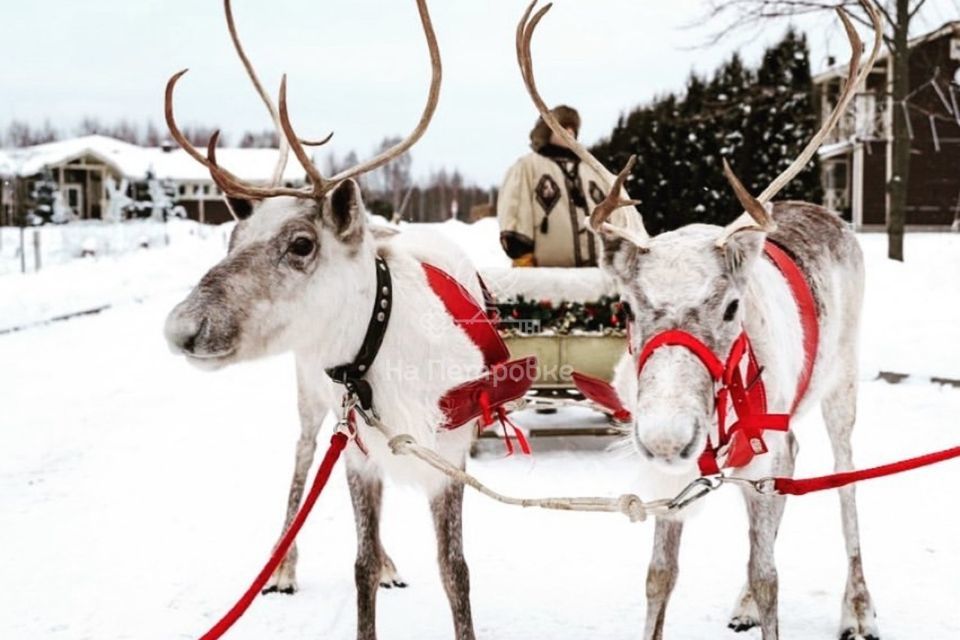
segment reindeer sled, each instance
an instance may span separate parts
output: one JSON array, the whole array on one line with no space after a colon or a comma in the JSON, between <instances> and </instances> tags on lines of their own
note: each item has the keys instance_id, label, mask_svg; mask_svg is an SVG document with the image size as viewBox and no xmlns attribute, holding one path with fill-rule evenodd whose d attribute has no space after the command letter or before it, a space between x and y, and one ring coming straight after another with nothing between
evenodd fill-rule
<instances>
[{"instance_id":1,"label":"reindeer sled","mask_svg":"<svg viewBox=\"0 0 960 640\"><path fill-rule=\"evenodd\" d=\"M583 395L576 381L584 375L608 382L612 381L615 366L627 348L627 310L620 301L614 281L599 268L512 267L484 270L482 275L496 303L499 330L513 358L536 357L537 364L530 391L512 406L513 410L534 409L546 413L565 407L585 407L605 414L613 421L623 420L625 415ZM532 435L609 435L614 429L602 426L570 427L531 428Z\"/></svg>"},{"instance_id":2,"label":"reindeer sled","mask_svg":"<svg viewBox=\"0 0 960 640\"><path fill-rule=\"evenodd\" d=\"M321 174L289 120L285 77L277 106L263 89L241 47L226 0L228 26L237 52L282 136L275 178L268 186L245 182L217 163L215 134L205 154L192 146L176 125L172 96L181 71L167 82L166 120L174 139L212 174L238 221L226 255L169 314L164 331L170 347L198 367L211 370L275 353L294 352L301 430L283 534L266 565L237 603L201 640L216 640L240 617L261 589L291 593L296 590L296 535L343 453L357 531L355 575L358 640L376 640L377 587L401 583L379 537L382 480L389 476L418 486L428 499L436 533L438 564L457 640L475 639L461 527L464 485L509 504L567 510L622 512L635 522L656 515L655 547L647 579L646 640L661 640L667 603L677 575L683 507L726 483L743 487L750 520L750 555L746 582L729 625L737 631L759 626L764 640L778 640L778 584L773 548L786 496L839 487L849 569L840 628L840 640L874 640L880 636L863 574L853 483L960 456L960 448L876 468L853 471L850 441L856 398L856 343L863 264L853 235L833 213L813 204L770 200L804 166L842 114L879 54L879 34L861 72L861 42L842 9L839 13L853 48L847 85L826 125L760 196L754 198L725 165L725 172L745 212L725 228L695 224L657 236L613 224L611 214L630 203L622 188L633 161L615 178L553 119L535 86L529 41L549 5L535 13L531 2L517 29L517 56L524 82L544 120L579 156L608 178L606 199L595 209L590 225L603 241L603 273L576 270L577 287L568 274L533 271L484 274L493 290L508 299L564 299L573 315L607 314L610 325L595 331L513 326L510 313L498 331L483 308L484 282L456 249L412 229L387 239L370 228L355 178L401 155L421 138L436 109L441 79L440 54L425 0L415 0L431 61L431 84L420 122L402 142L367 161L328 177ZM543 391L555 393L554 404L586 402L570 393L573 385L619 420L630 403L630 434L638 462L648 466L656 496L671 496L670 484L688 483L675 498L643 501L639 496L519 499L497 494L466 473L466 458L476 431L522 399L536 406ZM792 479L796 442L787 428L791 415L821 400L838 473L810 479ZM761 258L767 242L780 243L807 267L806 283L817 302L818 337L810 351L802 306L782 265ZM751 437L725 451L710 436L717 423L722 434L727 403L728 390L739 421L760 431L758 448ZM338 425L301 506L321 423L330 410ZM311 178L308 186L298 189L279 184L289 150ZM613 281L634 309L632 340L615 328L628 325L622 308L607 296ZM878 35L880 16L864 1ZM533 353L544 362L531 374ZM606 382L617 360L614 387ZM726 373L745 368L746 378Z\"/></svg>"}]
</instances>

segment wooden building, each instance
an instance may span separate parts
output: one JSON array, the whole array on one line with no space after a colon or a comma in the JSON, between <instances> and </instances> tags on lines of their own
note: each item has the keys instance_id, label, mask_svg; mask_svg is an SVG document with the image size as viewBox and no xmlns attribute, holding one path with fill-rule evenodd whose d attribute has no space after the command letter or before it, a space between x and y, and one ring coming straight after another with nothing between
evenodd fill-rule
<instances>
[{"instance_id":1,"label":"wooden building","mask_svg":"<svg viewBox=\"0 0 960 640\"><path fill-rule=\"evenodd\" d=\"M820 151L826 205L839 211L858 228L878 228L886 225L888 207L887 187L892 165L892 117L907 117L912 135L907 201L906 222L910 228L947 228L960 222L960 156L960 21L953 21L932 32L912 40L910 58L911 93L905 104L895 104L891 98L892 58L883 53L848 112ZM830 113L846 74L846 66L836 66L814 76L814 83L824 118Z\"/></svg>"},{"instance_id":2,"label":"wooden building","mask_svg":"<svg viewBox=\"0 0 960 640\"><path fill-rule=\"evenodd\" d=\"M0 150L0 179L10 183L17 179L33 181L47 175L57 182L63 201L76 219L103 219L109 216L111 193L117 197L141 201L148 197L150 180L158 180L172 187L174 204L181 206L189 218L208 223L221 223L232 219L220 192L205 169L182 150L169 145L157 148L144 148L102 135L93 135L22 148ZM277 149L253 149L225 148L218 151L218 160L240 178L248 181L265 183L272 175L277 157ZM306 176L297 163L289 161L284 178L288 186L302 186ZM11 201L6 197L0 204L0 225L14 224ZM12 189L7 189L2 193L12 197Z\"/></svg>"}]
</instances>

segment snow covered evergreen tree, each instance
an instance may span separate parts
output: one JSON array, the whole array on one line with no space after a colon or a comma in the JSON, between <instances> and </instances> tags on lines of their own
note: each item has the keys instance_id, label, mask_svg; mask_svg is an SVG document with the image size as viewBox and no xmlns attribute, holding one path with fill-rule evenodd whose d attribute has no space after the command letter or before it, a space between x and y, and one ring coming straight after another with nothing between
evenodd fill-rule
<instances>
[{"instance_id":1,"label":"snow covered evergreen tree","mask_svg":"<svg viewBox=\"0 0 960 640\"><path fill-rule=\"evenodd\" d=\"M46 222L50 222L54 214L54 207L59 185L53 176L52 172L48 167L40 177L33 182L29 196L30 202L28 217L28 224L42 224Z\"/></svg>"},{"instance_id":2,"label":"snow covered evergreen tree","mask_svg":"<svg viewBox=\"0 0 960 640\"><path fill-rule=\"evenodd\" d=\"M721 158L726 157L747 186L758 194L798 153L816 129L817 118L813 100L808 48L805 37L790 29L780 43L767 50L758 69L750 70L736 53L707 80L692 73L682 96L668 94L621 117L609 138L602 140L592 151L611 169L618 170L633 152L639 160L628 184L631 197L640 198L646 226L654 233L695 222L726 224L741 211L721 172ZM781 194L780 199L796 198L818 202L823 198L816 159Z\"/></svg>"}]
</instances>

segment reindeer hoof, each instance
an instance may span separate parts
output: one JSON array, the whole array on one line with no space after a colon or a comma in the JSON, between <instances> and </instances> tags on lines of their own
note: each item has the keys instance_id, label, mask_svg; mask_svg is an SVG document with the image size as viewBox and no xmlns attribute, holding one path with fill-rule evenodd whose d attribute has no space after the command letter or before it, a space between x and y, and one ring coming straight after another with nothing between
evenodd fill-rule
<instances>
[{"instance_id":1,"label":"reindeer hoof","mask_svg":"<svg viewBox=\"0 0 960 640\"><path fill-rule=\"evenodd\" d=\"M281 587L275 584L262 589L261 594L264 595L274 593L278 593L288 595L292 595L296 592L296 588L292 585Z\"/></svg>"},{"instance_id":2,"label":"reindeer hoof","mask_svg":"<svg viewBox=\"0 0 960 640\"><path fill-rule=\"evenodd\" d=\"M379 584L381 588L390 589L394 587L399 588L405 588L408 586L407 583L399 579L390 579L388 580L381 580Z\"/></svg>"},{"instance_id":3,"label":"reindeer hoof","mask_svg":"<svg viewBox=\"0 0 960 640\"><path fill-rule=\"evenodd\" d=\"M407 584L399 574L392 560L387 556L385 556L381 568L379 583L381 588L390 589L394 587L401 588L406 588Z\"/></svg>"},{"instance_id":4,"label":"reindeer hoof","mask_svg":"<svg viewBox=\"0 0 960 640\"><path fill-rule=\"evenodd\" d=\"M728 624L728 627L735 632L744 632L759 625L758 621L749 617L733 617Z\"/></svg>"},{"instance_id":5,"label":"reindeer hoof","mask_svg":"<svg viewBox=\"0 0 960 640\"><path fill-rule=\"evenodd\" d=\"M878 636L871 633L864 635L861 634L855 629L850 628L843 631L840 636L840 640L880 640Z\"/></svg>"}]
</instances>

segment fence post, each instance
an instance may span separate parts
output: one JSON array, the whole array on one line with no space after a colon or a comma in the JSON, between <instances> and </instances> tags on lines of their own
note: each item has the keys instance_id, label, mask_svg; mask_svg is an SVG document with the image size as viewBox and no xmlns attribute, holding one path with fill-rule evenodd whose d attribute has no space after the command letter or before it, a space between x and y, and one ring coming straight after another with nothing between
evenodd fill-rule
<instances>
[{"instance_id":1,"label":"fence post","mask_svg":"<svg viewBox=\"0 0 960 640\"><path fill-rule=\"evenodd\" d=\"M33 229L33 242L35 262L35 271L38 272L41 270L41 246L40 229Z\"/></svg>"},{"instance_id":2,"label":"fence post","mask_svg":"<svg viewBox=\"0 0 960 640\"><path fill-rule=\"evenodd\" d=\"M20 253L21 273L26 273L25 241L25 228L22 223L19 228L20 232Z\"/></svg>"}]
</instances>

